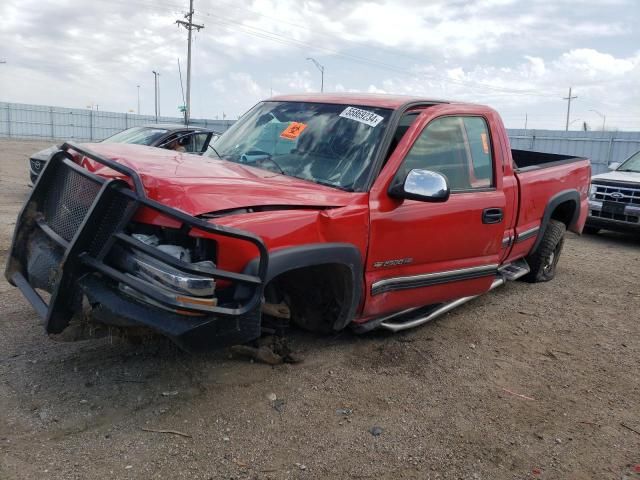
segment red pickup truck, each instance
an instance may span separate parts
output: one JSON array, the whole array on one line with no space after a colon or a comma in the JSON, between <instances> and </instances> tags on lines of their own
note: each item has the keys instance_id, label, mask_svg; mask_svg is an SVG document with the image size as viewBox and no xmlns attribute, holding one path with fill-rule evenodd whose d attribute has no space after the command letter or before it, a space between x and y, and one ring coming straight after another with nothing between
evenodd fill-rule
<instances>
[{"instance_id":1,"label":"red pickup truck","mask_svg":"<svg viewBox=\"0 0 640 480\"><path fill-rule=\"evenodd\" d=\"M146 327L167 336L185 348L221 346L254 340L274 317L286 317L303 328L319 332L338 331L350 325L363 332L377 327L396 331L418 325L508 280L548 281L554 277L566 229L580 233L588 213L589 161L582 158L512 150L499 114L485 106L398 96L334 95L284 95L259 103L222 135L206 157L130 145L65 143L49 160L17 220L6 276L44 317L47 332L60 332L90 308L92 321L120 327Z\"/></svg>"}]
</instances>

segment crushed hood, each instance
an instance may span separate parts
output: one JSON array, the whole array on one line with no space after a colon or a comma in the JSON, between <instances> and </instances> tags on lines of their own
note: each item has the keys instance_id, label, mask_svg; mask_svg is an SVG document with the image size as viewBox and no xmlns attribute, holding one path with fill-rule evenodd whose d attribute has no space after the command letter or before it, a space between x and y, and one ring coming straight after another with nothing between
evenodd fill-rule
<instances>
[{"instance_id":1,"label":"crushed hood","mask_svg":"<svg viewBox=\"0 0 640 480\"><path fill-rule=\"evenodd\" d=\"M198 215L242 208L268 206L299 208L328 208L345 206L352 200L354 194L311 182L227 161L150 147L124 144L88 144L82 146L98 154L134 169L140 175L148 197L192 215ZM85 157L79 161L85 168L102 176L119 178L123 175Z\"/></svg>"},{"instance_id":2,"label":"crushed hood","mask_svg":"<svg viewBox=\"0 0 640 480\"><path fill-rule=\"evenodd\" d=\"M612 171L592 176L592 182L597 183L598 180L615 182L632 183L636 183L640 184L640 172L631 172L613 171Z\"/></svg>"}]
</instances>

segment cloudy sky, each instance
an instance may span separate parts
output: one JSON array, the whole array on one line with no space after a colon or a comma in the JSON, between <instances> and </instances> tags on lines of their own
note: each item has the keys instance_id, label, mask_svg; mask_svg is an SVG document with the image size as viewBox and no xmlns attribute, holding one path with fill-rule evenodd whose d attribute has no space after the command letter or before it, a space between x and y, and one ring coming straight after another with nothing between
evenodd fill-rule
<instances>
[{"instance_id":1,"label":"cloudy sky","mask_svg":"<svg viewBox=\"0 0 640 480\"><path fill-rule=\"evenodd\" d=\"M485 103L499 110L509 127L524 128L526 114L529 128L564 128L568 88L578 97L572 104L571 129L579 129L585 120L592 129L600 129L605 115L607 129L640 130L640 0L392 0L195 0L195 21L206 27L194 36L192 116L197 118L236 117L261 99L277 93L319 91L321 74L306 57L313 57L325 67L325 91L361 91L398 93ZM177 116L181 98L177 58L186 70L186 32L174 23L188 8L188 0L2 0L0 7L0 58L8 63L0 65L0 101L79 107L98 104L101 111L136 111L139 84L142 113L153 114L153 69L161 72L161 114Z\"/></svg>"}]
</instances>

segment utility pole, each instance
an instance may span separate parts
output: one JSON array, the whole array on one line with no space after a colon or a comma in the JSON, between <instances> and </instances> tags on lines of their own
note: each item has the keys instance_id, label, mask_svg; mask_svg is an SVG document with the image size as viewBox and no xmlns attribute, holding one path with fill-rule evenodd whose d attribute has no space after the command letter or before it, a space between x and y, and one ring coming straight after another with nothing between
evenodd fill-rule
<instances>
[{"instance_id":1,"label":"utility pole","mask_svg":"<svg viewBox=\"0 0 640 480\"><path fill-rule=\"evenodd\" d=\"M137 85L137 114L140 115L140 85Z\"/></svg>"},{"instance_id":2,"label":"utility pole","mask_svg":"<svg viewBox=\"0 0 640 480\"><path fill-rule=\"evenodd\" d=\"M568 101L567 109L566 124L565 131L568 131L569 126L570 110L572 98L573 99L579 98L576 96L572 96L572 87L570 87L568 97L564 97L563 99Z\"/></svg>"},{"instance_id":3,"label":"utility pole","mask_svg":"<svg viewBox=\"0 0 640 480\"><path fill-rule=\"evenodd\" d=\"M191 57L192 35L193 28L198 31L205 26L192 23L194 10L193 9L193 0L190 0L189 11L184 17L189 20L188 22L181 20L176 20L176 24L184 26L188 32L188 47L187 70L187 81L186 104L185 118L188 124L191 112L190 105L191 79Z\"/></svg>"},{"instance_id":4,"label":"utility pole","mask_svg":"<svg viewBox=\"0 0 640 480\"><path fill-rule=\"evenodd\" d=\"M311 57L307 57L306 60L312 61L321 73L321 93L323 92L324 74L325 67L318 62L318 61Z\"/></svg>"},{"instance_id":5,"label":"utility pole","mask_svg":"<svg viewBox=\"0 0 640 480\"><path fill-rule=\"evenodd\" d=\"M159 74L155 70L151 72L154 74L154 99L155 119L155 123L158 123L158 76Z\"/></svg>"},{"instance_id":6,"label":"utility pole","mask_svg":"<svg viewBox=\"0 0 640 480\"><path fill-rule=\"evenodd\" d=\"M603 120L602 129L602 131L605 131L606 115L605 115L598 111L593 109L589 110L595 113L600 116Z\"/></svg>"},{"instance_id":7,"label":"utility pole","mask_svg":"<svg viewBox=\"0 0 640 480\"><path fill-rule=\"evenodd\" d=\"M524 129L527 130L528 118L528 113L525 113L525 120Z\"/></svg>"}]
</instances>

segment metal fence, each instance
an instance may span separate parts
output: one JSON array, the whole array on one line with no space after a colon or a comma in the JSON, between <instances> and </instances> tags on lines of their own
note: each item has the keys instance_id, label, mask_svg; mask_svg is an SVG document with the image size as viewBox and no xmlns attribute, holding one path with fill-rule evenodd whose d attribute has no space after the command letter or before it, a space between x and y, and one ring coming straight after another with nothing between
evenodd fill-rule
<instances>
[{"instance_id":1,"label":"metal fence","mask_svg":"<svg viewBox=\"0 0 640 480\"><path fill-rule=\"evenodd\" d=\"M621 162L640 149L640 132L584 132L545 130L531 130L509 129L508 132L512 148L517 149L581 156L591 159L593 175L607 171L607 165L612 162Z\"/></svg>"},{"instance_id":2,"label":"metal fence","mask_svg":"<svg viewBox=\"0 0 640 480\"><path fill-rule=\"evenodd\" d=\"M0 102L0 136L11 137L53 139L70 139L86 141L99 141L127 128L144 124L155 123L155 116L149 115L140 115L129 113L119 113L86 109L77 109L58 107ZM225 131L234 121L227 120L192 119L189 124L207 127L217 131ZM159 123L182 124L185 120L181 117L173 117L163 116L158 118Z\"/></svg>"},{"instance_id":3,"label":"metal fence","mask_svg":"<svg viewBox=\"0 0 640 480\"><path fill-rule=\"evenodd\" d=\"M0 102L0 136L12 137L52 139L70 139L86 141L99 141L129 127L156 122L154 116L80 109L75 109L47 106ZM606 171L608 163L621 161L640 149L640 132L579 132L569 131L508 129L512 148L570 155L583 156L591 159L594 174ZM207 127L222 132L229 128L233 120L192 119L191 124ZM157 120L161 123L183 123L183 118L162 116Z\"/></svg>"}]
</instances>

